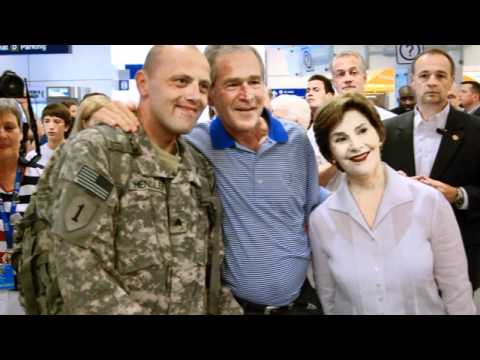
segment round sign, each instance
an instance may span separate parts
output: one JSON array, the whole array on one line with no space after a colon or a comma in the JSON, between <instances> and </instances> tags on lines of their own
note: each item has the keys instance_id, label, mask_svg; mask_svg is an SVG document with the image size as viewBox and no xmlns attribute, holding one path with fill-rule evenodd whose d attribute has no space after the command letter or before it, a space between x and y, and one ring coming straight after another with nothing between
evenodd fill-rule
<instances>
[{"instance_id":1,"label":"round sign","mask_svg":"<svg viewBox=\"0 0 480 360\"><path fill-rule=\"evenodd\" d=\"M400 45L399 49L400 57L407 61L411 61L415 59L415 57L421 53L422 51L422 46L420 45Z\"/></svg>"},{"instance_id":2,"label":"round sign","mask_svg":"<svg viewBox=\"0 0 480 360\"><path fill-rule=\"evenodd\" d=\"M312 56L310 51L306 50L304 50L303 53L303 60L304 64L307 69L311 69L313 66L313 61Z\"/></svg>"}]
</instances>

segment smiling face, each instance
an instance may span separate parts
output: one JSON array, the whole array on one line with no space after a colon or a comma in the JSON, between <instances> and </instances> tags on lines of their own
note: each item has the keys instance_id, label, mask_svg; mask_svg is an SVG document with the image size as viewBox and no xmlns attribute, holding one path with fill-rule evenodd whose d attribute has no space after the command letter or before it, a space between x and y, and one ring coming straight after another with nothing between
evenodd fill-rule
<instances>
[{"instance_id":1,"label":"smiling face","mask_svg":"<svg viewBox=\"0 0 480 360\"><path fill-rule=\"evenodd\" d=\"M203 54L197 50L186 46L170 46L161 49L156 54L155 62L148 71L144 70L138 72L136 78L139 91L149 119L157 127L161 129L163 134L174 136L187 133L191 131L207 104L208 91L210 86L210 69L207 61Z\"/></svg>"},{"instance_id":2,"label":"smiling face","mask_svg":"<svg viewBox=\"0 0 480 360\"><path fill-rule=\"evenodd\" d=\"M0 163L4 160L13 159L19 156L20 144L22 137L22 132L20 128L18 120L14 114L9 112L5 112L0 115Z\"/></svg>"},{"instance_id":3,"label":"smiling face","mask_svg":"<svg viewBox=\"0 0 480 360\"><path fill-rule=\"evenodd\" d=\"M334 127L329 136L329 144L333 157L346 174L350 177L361 177L370 176L376 173L381 163L380 149L382 144L379 135L376 130L365 116L361 113L355 110L351 110L346 112L338 125Z\"/></svg>"},{"instance_id":4,"label":"smiling face","mask_svg":"<svg viewBox=\"0 0 480 360\"><path fill-rule=\"evenodd\" d=\"M240 136L245 133L252 131L259 123L261 114L264 107L266 95L261 66L255 54L249 51L235 51L237 52L227 53L218 57L215 62L216 72L216 78L210 94L210 102L215 108L224 126L232 137Z\"/></svg>"}]
</instances>

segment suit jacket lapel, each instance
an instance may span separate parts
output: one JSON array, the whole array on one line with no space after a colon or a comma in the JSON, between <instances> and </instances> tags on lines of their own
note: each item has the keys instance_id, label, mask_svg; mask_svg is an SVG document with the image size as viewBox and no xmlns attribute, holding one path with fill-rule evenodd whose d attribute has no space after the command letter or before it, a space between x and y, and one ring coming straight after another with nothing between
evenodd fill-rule
<instances>
[{"instance_id":1,"label":"suit jacket lapel","mask_svg":"<svg viewBox=\"0 0 480 360\"><path fill-rule=\"evenodd\" d=\"M456 115L456 110L451 109L448 115L446 125L447 133L442 138L440 146L431 172L430 177L434 179L441 179L445 171L448 167L459 147L464 139L464 123L462 118Z\"/></svg>"},{"instance_id":2,"label":"suit jacket lapel","mask_svg":"<svg viewBox=\"0 0 480 360\"><path fill-rule=\"evenodd\" d=\"M406 172L410 176L415 176L415 158L414 154L413 131L413 125L414 113L412 110L411 114L398 123L397 129L398 143L402 145L398 148L402 150L399 150L397 154L399 161L400 167L396 170L402 170Z\"/></svg>"}]
</instances>

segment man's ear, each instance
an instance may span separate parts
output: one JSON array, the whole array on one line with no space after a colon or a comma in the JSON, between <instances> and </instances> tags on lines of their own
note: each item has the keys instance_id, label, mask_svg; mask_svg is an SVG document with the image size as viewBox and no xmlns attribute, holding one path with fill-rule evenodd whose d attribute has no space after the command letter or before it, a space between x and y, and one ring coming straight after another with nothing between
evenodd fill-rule
<instances>
[{"instance_id":1,"label":"man's ear","mask_svg":"<svg viewBox=\"0 0 480 360\"><path fill-rule=\"evenodd\" d=\"M144 70L141 70L136 73L135 77L137 88L141 97L145 97L148 96L148 86L147 88L148 81L148 77Z\"/></svg>"}]
</instances>

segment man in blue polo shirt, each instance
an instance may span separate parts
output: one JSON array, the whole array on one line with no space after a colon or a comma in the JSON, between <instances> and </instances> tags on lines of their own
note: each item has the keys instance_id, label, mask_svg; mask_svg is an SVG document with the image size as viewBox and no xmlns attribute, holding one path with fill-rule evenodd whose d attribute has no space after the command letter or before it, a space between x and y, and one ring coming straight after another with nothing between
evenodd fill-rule
<instances>
[{"instance_id":1,"label":"man in blue polo shirt","mask_svg":"<svg viewBox=\"0 0 480 360\"><path fill-rule=\"evenodd\" d=\"M264 67L260 56L253 47L245 45L215 45L206 47L205 54L211 66L212 85L208 99L218 115L210 124L201 123L185 138L208 158L214 166L219 194L224 210L225 265L224 279L247 314L284 314L304 312L307 303L298 299L306 284L306 274L311 254L306 228L311 210L320 203L317 170L314 151L304 130L295 124L276 119L264 109L265 98ZM126 112L126 108L114 104L115 109L102 118L99 113L96 119L113 124L116 113ZM122 122L133 117L130 112L116 123L126 130L135 126L121 126Z\"/></svg>"}]
</instances>

